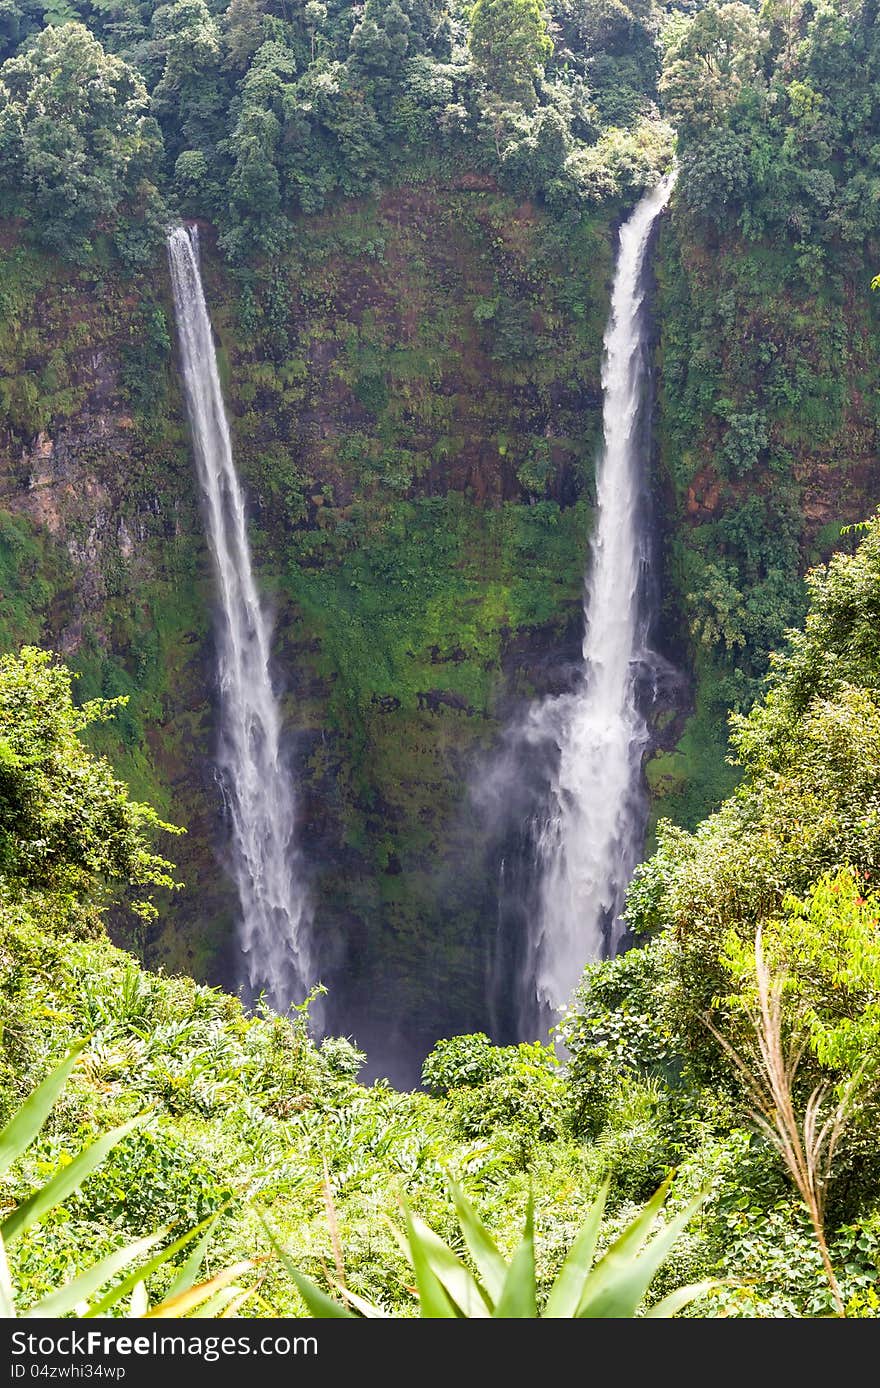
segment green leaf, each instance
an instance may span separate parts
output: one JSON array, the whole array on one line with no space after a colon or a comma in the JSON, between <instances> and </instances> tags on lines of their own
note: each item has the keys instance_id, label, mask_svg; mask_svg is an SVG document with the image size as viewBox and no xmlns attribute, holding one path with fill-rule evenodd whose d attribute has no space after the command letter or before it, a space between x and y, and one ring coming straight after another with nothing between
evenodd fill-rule
<instances>
[{"instance_id":1,"label":"green leaf","mask_svg":"<svg viewBox=\"0 0 880 1388\"><path fill-rule=\"evenodd\" d=\"M410 1239L415 1235L419 1239L429 1266L451 1300L465 1318L489 1318L490 1311L487 1301L472 1274L457 1256L439 1237L435 1232L416 1215L409 1214Z\"/></svg>"},{"instance_id":2,"label":"green leaf","mask_svg":"<svg viewBox=\"0 0 880 1388\"><path fill-rule=\"evenodd\" d=\"M555 1280L543 1313L543 1318L574 1318L580 1303L592 1265L611 1179L605 1181L588 1214L586 1219Z\"/></svg>"},{"instance_id":3,"label":"green leaf","mask_svg":"<svg viewBox=\"0 0 880 1388\"><path fill-rule=\"evenodd\" d=\"M272 1246L297 1288L313 1318L355 1318L351 1312L320 1289L298 1270L281 1244L264 1215L258 1211L259 1216Z\"/></svg>"},{"instance_id":4,"label":"green leaf","mask_svg":"<svg viewBox=\"0 0 880 1388\"><path fill-rule=\"evenodd\" d=\"M575 1317L593 1313L583 1311L592 1296L598 1294L608 1281L618 1275L621 1269L629 1266L647 1240L665 1201L671 1179L671 1176L661 1186L655 1194L638 1213L595 1267L583 1289L582 1295L575 1313Z\"/></svg>"},{"instance_id":5,"label":"green leaf","mask_svg":"<svg viewBox=\"0 0 880 1388\"><path fill-rule=\"evenodd\" d=\"M658 1269L668 1256L674 1243L705 1198L701 1194L656 1235L649 1245L640 1252L659 1210L658 1198L662 1204L668 1187L668 1181L602 1258L589 1279L576 1314L578 1318L629 1318L633 1317ZM650 1216L646 1224L645 1215L649 1210Z\"/></svg>"},{"instance_id":6,"label":"green leaf","mask_svg":"<svg viewBox=\"0 0 880 1388\"><path fill-rule=\"evenodd\" d=\"M102 1316L131 1292L139 1281L145 1281L157 1270L172 1258L202 1232L216 1217L212 1214L194 1228L188 1231L165 1249L158 1253L145 1264L129 1273L117 1286L111 1289L96 1303L89 1307L85 1315L90 1318Z\"/></svg>"},{"instance_id":7,"label":"green leaf","mask_svg":"<svg viewBox=\"0 0 880 1388\"><path fill-rule=\"evenodd\" d=\"M341 1287L337 1283L333 1283L337 1289L354 1308L359 1311L363 1318L392 1318L388 1312L368 1301L350 1289Z\"/></svg>"},{"instance_id":8,"label":"green leaf","mask_svg":"<svg viewBox=\"0 0 880 1388\"><path fill-rule=\"evenodd\" d=\"M56 1067L16 1113L0 1134L0 1176L24 1152L42 1128L69 1075L86 1043L82 1042L74 1046L60 1065Z\"/></svg>"},{"instance_id":9,"label":"green leaf","mask_svg":"<svg viewBox=\"0 0 880 1388\"><path fill-rule=\"evenodd\" d=\"M507 1265L486 1227L460 1187L451 1182L451 1191L465 1242L483 1281L484 1291L488 1298L490 1307L494 1307L500 1297L507 1273Z\"/></svg>"},{"instance_id":10,"label":"green leaf","mask_svg":"<svg viewBox=\"0 0 880 1388\"><path fill-rule=\"evenodd\" d=\"M0 1234L0 1319L15 1318L16 1314L14 1302L14 1296L4 1242Z\"/></svg>"},{"instance_id":11,"label":"green leaf","mask_svg":"<svg viewBox=\"0 0 880 1388\"><path fill-rule=\"evenodd\" d=\"M77 1276L70 1282L44 1298L26 1313L28 1317L57 1318L68 1314L81 1302L85 1302L105 1285L120 1271L142 1257L167 1235L168 1230L162 1230L112 1253Z\"/></svg>"},{"instance_id":12,"label":"green leaf","mask_svg":"<svg viewBox=\"0 0 880 1388\"><path fill-rule=\"evenodd\" d=\"M460 1318L459 1313L433 1269L428 1248L414 1225L412 1217L407 1209L406 1213L409 1255L411 1259L419 1298L421 1318Z\"/></svg>"},{"instance_id":13,"label":"green leaf","mask_svg":"<svg viewBox=\"0 0 880 1388\"><path fill-rule=\"evenodd\" d=\"M184 1266L172 1282L165 1295L169 1299L191 1288L195 1282L217 1222L218 1215L214 1215L201 1238L190 1253Z\"/></svg>"},{"instance_id":14,"label":"green leaf","mask_svg":"<svg viewBox=\"0 0 880 1388\"><path fill-rule=\"evenodd\" d=\"M217 1292L190 1313L190 1319L208 1318L218 1318L233 1302L237 1306L242 1304L242 1300L250 1296L250 1290L244 1293L240 1287L232 1286L223 1289Z\"/></svg>"},{"instance_id":15,"label":"green leaf","mask_svg":"<svg viewBox=\"0 0 880 1388\"><path fill-rule=\"evenodd\" d=\"M295 1284L313 1318L356 1318L342 1305L330 1297L296 1269L288 1260L284 1258L285 1267Z\"/></svg>"},{"instance_id":16,"label":"green leaf","mask_svg":"<svg viewBox=\"0 0 880 1388\"><path fill-rule=\"evenodd\" d=\"M12 1243L48 1212L60 1206L100 1164L112 1149L137 1127L142 1125L152 1116L148 1113L137 1117L101 1136L54 1176L45 1186L35 1192L9 1215L0 1227L0 1231L7 1243Z\"/></svg>"},{"instance_id":17,"label":"green leaf","mask_svg":"<svg viewBox=\"0 0 880 1388\"><path fill-rule=\"evenodd\" d=\"M530 1194L524 1236L509 1266L500 1296L493 1312L495 1318L537 1318L535 1265L534 1254L534 1211L533 1198Z\"/></svg>"},{"instance_id":18,"label":"green leaf","mask_svg":"<svg viewBox=\"0 0 880 1388\"><path fill-rule=\"evenodd\" d=\"M228 1266L207 1281L163 1300L160 1304L150 1308L145 1304L140 1314L146 1319L175 1319L184 1317L214 1298L219 1292L229 1287L243 1273L250 1271L253 1267L251 1260L245 1259ZM236 1296L242 1293L243 1289L236 1285L233 1290Z\"/></svg>"}]
</instances>

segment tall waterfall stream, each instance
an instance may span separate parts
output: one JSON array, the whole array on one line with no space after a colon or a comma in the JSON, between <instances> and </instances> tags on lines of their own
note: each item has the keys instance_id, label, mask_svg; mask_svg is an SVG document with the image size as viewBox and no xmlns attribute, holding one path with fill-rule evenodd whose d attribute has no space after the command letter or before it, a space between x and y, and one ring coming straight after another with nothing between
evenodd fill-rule
<instances>
[{"instance_id":1,"label":"tall waterfall stream","mask_svg":"<svg viewBox=\"0 0 880 1388\"><path fill-rule=\"evenodd\" d=\"M646 316L643 310L645 268L652 227L668 201L673 180L672 174L645 195L621 229L610 314L604 338L603 385L603 445L597 471L597 511L585 590L582 663L574 692L537 704L530 713L530 737L556 740L560 754L551 790L551 807L538 836L540 886L537 916L530 943L534 992L531 1002L546 1019L566 1003L587 960L614 953L622 933L620 915L627 886L642 849L645 826L641 787L641 764L649 733L638 700L639 671L652 661L648 646L649 611L643 595L649 543L644 518L644 440L640 425L646 391Z\"/></svg>"},{"instance_id":2,"label":"tall waterfall stream","mask_svg":"<svg viewBox=\"0 0 880 1388\"><path fill-rule=\"evenodd\" d=\"M252 1000L263 993L271 1006L282 1011L301 998L311 977L308 940L309 913L294 836L295 806L293 783L283 755L281 715L270 672L271 624L260 602L247 536L244 497L235 468L211 327L200 273L197 230L178 227L169 234L168 250L186 400L216 582L216 643L220 707L218 768L231 822L230 863L240 902L239 939L246 972L242 982Z\"/></svg>"}]
</instances>

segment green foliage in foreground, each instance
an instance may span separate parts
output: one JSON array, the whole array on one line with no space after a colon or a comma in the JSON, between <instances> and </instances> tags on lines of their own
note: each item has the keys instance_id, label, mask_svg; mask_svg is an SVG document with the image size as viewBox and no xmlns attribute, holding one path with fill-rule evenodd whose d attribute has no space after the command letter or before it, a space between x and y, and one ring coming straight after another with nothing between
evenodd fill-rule
<instances>
[{"instance_id":1,"label":"green foliage in foreground","mask_svg":"<svg viewBox=\"0 0 880 1388\"><path fill-rule=\"evenodd\" d=\"M211 1233L212 1220L204 1233L198 1228L170 1243L165 1229L114 1252L78 1272L74 1278L28 1307L27 1317L58 1318L75 1311L78 1317L103 1316L128 1302L130 1315L178 1316L196 1312L200 1317L216 1315L240 1306L248 1294L230 1283L250 1266L246 1262L224 1271L197 1287L195 1283ZM138 1116L98 1138L3 1218L0 1228L0 1317L15 1317L17 1299L8 1264L7 1249L63 1205L126 1137L145 1121L145 1116ZM80 1044L55 1068L0 1132L0 1176L24 1153L42 1129L84 1047ZM161 1305L150 1307L144 1280L184 1251L191 1246Z\"/></svg>"},{"instance_id":2,"label":"green foliage in foreground","mask_svg":"<svg viewBox=\"0 0 880 1388\"><path fill-rule=\"evenodd\" d=\"M422 1317L569 1318L622 1318L634 1316L650 1284L679 1235L703 1201L699 1196L658 1232L655 1228L667 1191L662 1187L593 1267L608 1187L605 1183L557 1276L541 1313L537 1306L533 1200L528 1201L525 1234L508 1264L484 1223L457 1184L451 1190L464 1242L479 1277L416 1215L406 1209L406 1235L395 1233L414 1271ZM253 1267L250 1260L239 1262L195 1286L196 1277L206 1253L216 1216L171 1242L165 1229L106 1255L27 1309L28 1317L102 1316L128 1305L131 1316L164 1317L234 1315L253 1294L233 1282ZM5 1250L62 1206L119 1145L150 1115L139 1115L94 1141L7 1215L0 1224L0 1316L16 1317L16 1295ZM0 1177L28 1149L46 1122L84 1048L79 1043L20 1107L0 1133ZM267 1224L268 1237L313 1317L348 1317L352 1314L299 1272ZM698 1286L675 1290L646 1312L650 1317L672 1316L708 1288ZM181 1255L185 1258L160 1304L151 1307L145 1281ZM388 1315L343 1286L344 1297L367 1318ZM333 1227L336 1216L330 1200L327 1211Z\"/></svg>"},{"instance_id":3,"label":"green foliage in foreground","mask_svg":"<svg viewBox=\"0 0 880 1388\"><path fill-rule=\"evenodd\" d=\"M460 1237L479 1273L476 1277L457 1254L423 1221L406 1209L406 1232L397 1235L413 1270L422 1318L633 1318L651 1283L684 1228L703 1202L697 1197L658 1233L655 1226L667 1192L664 1185L594 1264L608 1184L604 1184L539 1310L535 1261L533 1202L529 1200L524 1233L509 1262L502 1256L489 1231L459 1187L452 1185L452 1195L459 1221ZM312 1315L323 1319L351 1315L298 1272L279 1248L285 1262ZM670 1318L711 1287L707 1283L674 1290L646 1311L647 1317ZM344 1295L364 1317L382 1316L382 1311L341 1287Z\"/></svg>"},{"instance_id":4,"label":"green foliage in foreground","mask_svg":"<svg viewBox=\"0 0 880 1388\"><path fill-rule=\"evenodd\" d=\"M752 1122L753 1091L705 1020L747 1059L756 994L753 938L760 927L769 966L781 979L782 1043L803 1056L791 1089L792 1124L803 1127L812 1090L824 1084L831 1104L846 1093L851 1108L822 1199L823 1238L846 1316L875 1317L880 1306L880 1180L875 1137L880 1105L876 1049L880 987L879 902L873 888L880 846L880 740L875 727L880 676L880 522L874 521L855 553L812 575L808 623L776 662L769 694L735 729L745 774L739 790L691 836L668 827L630 891L629 919L649 938L641 949L589 969L563 1028L569 1054L564 1066L543 1046L494 1047L482 1034L441 1042L425 1063L426 1095L356 1084L361 1055L344 1039L314 1043L305 1007L288 1019L244 1015L236 1000L184 981L151 977L99 936L84 938L66 886L76 860L76 836L57 838L56 877L33 883L28 852L6 855L9 890L0 905L0 1056L10 1108L53 1068L76 1034L91 1038L50 1118L0 1177L0 1206L15 1223L52 1188L67 1197L9 1243L10 1272L23 1313L83 1272L167 1225L172 1243L204 1220L215 1221L211 1256L222 1269L251 1260L249 1314L297 1313L317 1295L325 1314L343 1287L351 1309L403 1317L426 1313L515 1315L556 1306L566 1285L569 1308L614 1315L592 1293L642 1233L639 1277L650 1273L626 1313L660 1314L680 1287L710 1281L681 1312L684 1316L811 1317L836 1313L815 1229L776 1149ZM57 741L52 780L40 779L49 824L83 757L85 795L104 783L73 734ZM7 706L14 754L36 746L44 710L23 692ZM38 841L39 799L7 800L5 827L14 846ZM76 1161L115 1128L129 1133L80 1183ZM167 1296L180 1270L169 1262L144 1275L150 1305ZM4 666L9 689L23 689L27 657ZM660 1229L644 1244L664 1196L655 1195L674 1169ZM605 1218L593 1249L587 1233L604 1201ZM395 1226L403 1203L406 1233Z\"/></svg>"}]
</instances>

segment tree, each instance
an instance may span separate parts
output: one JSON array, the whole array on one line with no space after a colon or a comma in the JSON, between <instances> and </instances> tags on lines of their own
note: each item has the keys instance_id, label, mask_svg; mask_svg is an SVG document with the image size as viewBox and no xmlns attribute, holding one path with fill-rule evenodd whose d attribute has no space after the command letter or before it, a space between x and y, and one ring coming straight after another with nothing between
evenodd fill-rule
<instances>
[{"instance_id":1,"label":"tree","mask_svg":"<svg viewBox=\"0 0 880 1388\"><path fill-rule=\"evenodd\" d=\"M782 70L786 77L790 76L794 63L796 48L800 38L807 6L800 0L765 0L760 15L762 25L770 35L770 43L774 51L779 52Z\"/></svg>"},{"instance_id":2,"label":"tree","mask_svg":"<svg viewBox=\"0 0 880 1388\"><path fill-rule=\"evenodd\" d=\"M77 23L44 29L25 52L6 61L0 69L0 205L9 212L30 214L41 238L58 250L82 247L96 228L106 223L142 180L149 179L157 163L162 141L155 123L148 114L149 100L140 75L119 58L108 54L83 25Z\"/></svg>"},{"instance_id":3,"label":"tree","mask_svg":"<svg viewBox=\"0 0 880 1388\"><path fill-rule=\"evenodd\" d=\"M221 48L219 29L204 0L176 0L176 3L157 8L153 17L153 29L165 58L165 66L160 85L169 91L184 90L193 77L199 77L218 63Z\"/></svg>"},{"instance_id":4,"label":"tree","mask_svg":"<svg viewBox=\"0 0 880 1388\"><path fill-rule=\"evenodd\" d=\"M660 84L661 91L682 135L688 138L724 122L742 97L758 89L761 84L761 64L767 41L753 10L739 0L726 4L712 3L699 12L670 48Z\"/></svg>"},{"instance_id":5,"label":"tree","mask_svg":"<svg viewBox=\"0 0 880 1388\"><path fill-rule=\"evenodd\" d=\"M267 252L278 249L285 241L290 228L282 209L282 182L279 166L279 148L283 123L285 98L292 92L296 69L293 54L282 44L271 39L260 46L239 89L237 119L227 144L228 153L235 160L226 191L234 215L235 229L224 239L224 246L233 257L241 256L256 247Z\"/></svg>"},{"instance_id":6,"label":"tree","mask_svg":"<svg viewBox=\"0 0 880 1388\"><path fill-rule=\"evenodd\" d=\"M627 898L627 919L637 932L667 927L662 947L670 952L674 984L666 996L671 1028L687 1034L690 1054L700 1054L705 1014L728 988L721 956L730 957L732 931L751 948L756 928L764 922L768 949L774 951L778 928L766 924L777 919L786 897L803 897L824 875L847 867L872 884L880 867L880 603L880 521L873 520L854 556L836 555L828 567L809 575L810 609L804 629L791 634L787 650L775 657L765 696L747 716L732 719L732 747L744 777L738 790L691 835L665 822L659 826L659 849L637 872ZM821 926L824 939L848 936L854 948L870 919L848 916L844 929L821 923L824 896L788 913L784 944L791 951L803 916L814 935ZM810 971L803 953L780 960L806 984ZM838 972L836 1001L843 1001L840 951L828 947L828 967ZM825 1013L815 1001L824 984L810 1000L825 1027ZM741 611L728 620L742 622Z\"/></svg>"},{"instance_id":7,"label":"tree","mask_svg":"<svg viewBox=\"0 0 880 1388\"><path fill-rule=\"evenodd\" d=\"M219 26L203 0L178 0L173 4L160 6L152 16L156 55L164 59L164 70L152 93L155 112L163 127L169 156L176 160L185 149L199 149L205 152L211 164L216 146L225 138L232 85L228 72L223 70L223 53Z\"/></svg>"},{"instance_id":8,"label":"tree","mask_svg":"<svg viewBox=\"0 0 880 1388\"><path fill-rule=\"evenodd\" d=\"M363 18L353 31L350 43L350 67L355 72L380 81L393 79L399 75L410 50L411 21L396 0L367 0Z\"/></svg>"},{"instance_id":9,"label":"tree","mask_svg":"<svg viewBox=\"0 0 880 1388\"><path fill-rule=\"evenodd\" d=\"M19 656L0 656L0 897L8 909L19 899L35 893L48 894L60 906L95 908L120 889L147 890L154 886L172 886L171 865L151 850L147 835L156 828L171 830L148 806L131 802L124 784L116 780L108 763L89 752L78 736L92 724L110 719L122 700L95 700L77 709L72 700L72 674L44 651L25 647ZM140 914L153 914L149 900L140 903Z\"/></svg>"},{"instance_id":10,"label":"tree","mask_svg":"<svg viewBox=\"0 0 880 1388\"><path fill-rule=\"evenodd\" d=\"M39 17L36 12L27 7L18 0L0 0L0 62L12 55L27 36L39 28Z\"/></svg>"},{"instance_id":11,"label":"tree","mask_svg":"<svg viewBox=\"0 0 880 1388\"><path fill-rule=\"evenodd\" d=\"M542 75L553 48L539 0L478 0L471 13L469 45L474 65L491 91L504 98L526 102L534 101L534 83Z\"/></svg>"},{"instance_id":12,"label":"tree","mask_svg":"<svg viewBox=\"0 0 880 1388\"><path fill-rule=\"evenodd\" d=\"M227 66L240 73L245 71L254 55L265 40L268 27L261 0L232 0L223 19L223 37Z\"/></svg>"}]
</instances>

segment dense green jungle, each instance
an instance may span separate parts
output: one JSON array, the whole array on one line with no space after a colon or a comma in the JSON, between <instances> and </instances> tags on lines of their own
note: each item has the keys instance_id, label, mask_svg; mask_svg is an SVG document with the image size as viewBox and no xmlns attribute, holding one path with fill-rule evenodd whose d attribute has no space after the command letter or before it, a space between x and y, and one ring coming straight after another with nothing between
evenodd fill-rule
<instances>
[{"instance_id":1,"label":"dense green jungle","mask_svg":"<svg viewBox=\"0 0 880 1388\"><path fill-rule=\"evenodd\" d=\"M0 1313L18 1315L875 1318L880 1308L880 517L880 14L877 0L448 0L0 0L0 1125ZM651 708L643 777L651 808L646 848L627 895L628 950L590 963L553 1036L519 1032L499 964L498 866L517 839L519 800L490 813L481 794L507 732L532 702L565 690L579 656L602 431L602 353L619 229L645 191L675 166L678 180L650 244L648 458L661 681ZM282 1016L236 997L237 898L223 859L227 812L217 777L216 599L182 384L165 234L180 221L194 224L259 588L273 614L273 646L321 984Z\"/></svg>"}]
</instances>

